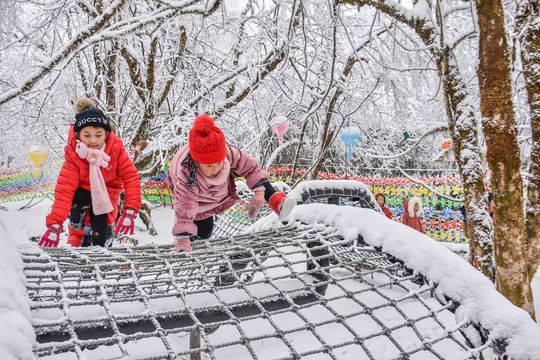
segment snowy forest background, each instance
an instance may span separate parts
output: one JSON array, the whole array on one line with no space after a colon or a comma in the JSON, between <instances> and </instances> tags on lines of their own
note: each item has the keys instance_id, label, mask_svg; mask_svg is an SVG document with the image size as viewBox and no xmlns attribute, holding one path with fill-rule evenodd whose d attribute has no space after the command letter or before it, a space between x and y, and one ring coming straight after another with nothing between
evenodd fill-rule
<instances>
[{"instance_id":1,"label":"snowy forest background","mask_svg":"<svg viewBox=\"0 0 540 360\"><path fill-rule=\"evenodd\" d=\"M328 167L344 165L345 154L338 136L340 127L358 126L363 132L357 156L351 162L360 168L393 169L397 166L423 169L448 168L430 161L445 135L441 130L404 156L393 158L377 158L402 153L418 138L434 128L447 125L440 84L432 57L407 26L371 7L330 6L329 1L289 2L253 1L197 2L148 1L110 2L19 2L8 0L8 6L2 12L2 92L12 90L47 64L50 69L33 87L2 107L3 136L15 140L2 144L2 152L21 155L19 161L25 161L25 151L39 139L59 151L65 143L67 125L73 118L72 102L77 96L87 95L97 98L114 121L117 131L127 144L135 145L141 140L150 140L150 149L137 161L143 173L166 159L180 144L196 113L207 112L218 116L230 142L244 147L264 160L278 145L268 126L274 116L285 116L293 122L287 138L299 139L303 130L304 140L298 164L311 165L319 158L323 141L333 142L325 159ZM463 76L472 89L477 89L475 71L477 48L470 7L456 1L448 15L448 37L460 39L456 46ZM519 111L523 137L529 134L528 111ZM115 13L109 22L98 27L94 25L108 7ZM278 163L291 164L295 154L290 148L278 159ZM66 53L54 66L51 60L60 52ZM404 141L404 131L413 136Z\"/></svg>"},{"instance_id":2,"label":"snowy forest background","mask_svg":"<svg viewBox=\"0 0 540 360\"><path fill-rule=\"evenodd\" d=\"M540 6L533 0L505 1L401 0L309 0L232 0L2 0L0 17L0 161L14 165L25 163L27 150L37 144L49 148L52 156L61 160L69 123L73 120L73 100L83 94L97 99L114 124L115 130L133 151L141 141L148 144L135 160L142 175L154 175L184 141L195 114L205 112L216 116L229 141L252 153L265 165L269 161L309 169L310 178L321 170L380 176L459 175L463 182L471 251L479 260L479 267L513 303L533 313L530 281L539 263L540 106ZM269 127L276 116L285 116L290 122L286 145L276 158L271 157L278 144ZM348 158L339 136L343 128L356 125L362 133L352 158ZM444 138L452 138L455 161L432 161ZM495 202L494 223L487 215L487 186L493 191Z\"/></svg>"}]
</instances>

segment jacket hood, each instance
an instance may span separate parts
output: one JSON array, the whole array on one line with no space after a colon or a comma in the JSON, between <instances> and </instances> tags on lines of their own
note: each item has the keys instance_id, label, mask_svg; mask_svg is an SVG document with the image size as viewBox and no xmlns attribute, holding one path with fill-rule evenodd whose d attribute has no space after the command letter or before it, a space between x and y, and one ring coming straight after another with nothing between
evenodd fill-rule
<instances>
[{"instance_id":1,"label":"jacket hood","mask_svg":"<svg viewBox=\"0 0 540 360\"><path fill-rule=\"evenodd\" d=\"M411 217L419 217L422 211L423 205L421 199L418 197L412 197L408 202L407 209L408 215ZM414 205L418 203L418 209L415 214L414 209Z\"/></svg>"}]
</instances>

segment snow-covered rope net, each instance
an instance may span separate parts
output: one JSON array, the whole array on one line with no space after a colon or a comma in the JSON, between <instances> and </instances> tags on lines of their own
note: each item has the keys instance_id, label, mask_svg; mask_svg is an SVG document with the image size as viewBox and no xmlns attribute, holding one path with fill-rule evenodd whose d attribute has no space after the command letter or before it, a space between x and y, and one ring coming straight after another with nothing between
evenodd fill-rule
<instances>
[{"instance_id":1,"label":"snow-covered rope net","mask_svg":"<svg viewBox=\"0 0 540 360\"><path fill-rule=\"evenodd\" d=\"M359 240L346 240L333 228L321 225L296 225L196 243L192 255L171 253L171 246L160 245L107 249L100 248L56 249L23 253L23 259L34 326L37 336L36 357L51 359L119 359L182 359L202 357L213 359L284 359L308 357L338 359L477 359L491 351L504 351L505 339L492 336L463 310L456 316L460 304L443 295L438 286L404 266L401 261Z\"/></svg>"},{"instance_id":2,"label":"snow-covered rope net","mask_svg":"<svg viewBox=\"0 0 540 360\"><path fill-rule=\"evenodd\" d=\"M301 182L291 193L290 187L286 183L280 182L272 183L276 189L288 192L290 196L294 196L299 204L316 203L324 203L340 205L346 205L372 209L377 211L381 211L369 189L362 182L347 180L317 180ZM221 237L234 235L248 231L253 221L249 219L244 207L249 201L252 194L251 190L241 181L236 182L237 192L242 200L223 213L216 216L213 235L216 237ZM272 212L265 203L258 216L258 220Z\"/></svg>"},{"instance_id":3,"label":"snow-covered rope net","mask_svg":"<svg viewBox=\"0 0 540 360\"><path fill-rule=\"evenodd\" d=\"M335 203L336 189L341 191L337 203L352 201L357 207L316 204L299 205L293 212L293 222L283 227L273 213L241 231L247 233L194 242L194 252L189 255L170 252L172 245L150 245L137 247L25 250L22 255L33 324L38 339L33 353L40 359L297 359L301 358L360 359L494 359L506 352L514 359L537 359L540 354L540 331L524 311L516 308L496 292L492 284L463 260L422 234L390 220L372 209L377 207L371 195L357 196L364 188L363 184L307 182L288 194L303 203L324 200L324 195L335 196L328 202Z\"/></svg>"},{"instance_id":4,"label":"snow-covered rope net","mask_svg":"<svg viewBox=\"0 0 540 360\"><path fill-rule=\"evenodd\" d=\"M245 205L249 202L253 193L247 186L244 181L236 181L236 191L240 198L240 201L229 209L215 217L213 237L224 237L238 234L244 232L252 225L253 221L249 218L245 209ZM259 213L257 219L260 219L273 211L265 204ZM282 182L277 182L272 185L278 190L283 190L288 192L290 188L288 185Z\"/></svg>"}]
</instances>

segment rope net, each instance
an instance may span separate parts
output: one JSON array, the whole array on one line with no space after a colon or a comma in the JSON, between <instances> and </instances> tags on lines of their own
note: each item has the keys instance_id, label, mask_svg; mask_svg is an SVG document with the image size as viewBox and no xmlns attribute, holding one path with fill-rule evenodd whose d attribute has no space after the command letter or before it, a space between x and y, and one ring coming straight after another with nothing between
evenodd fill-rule
<instances>
[{"instance_id":1,"label":"rope net","mask_svg":"<svg viewBox=\"0 0 540 360\"><path fill-rule=\"evenodd\" d=\"M455 311L458 304L440 294L435 284L431 284L392 257L359 241L345 241L333 228L297 224L286 227L230 237L195 242L193 255L173 253L170 246L158 245L123 248L65 248L49 249L45 252L25 252L23 257L33 320L37 336L36 357L44 359L184 359L195 358L216 359L476 359L494 346L485 331L466 318L456 319Z\"/></svg>"},{"instance_id":2,"label":"rope net","mask_svg":"<svg viewBox=\"0 0 540 360\"><path fill-rule=\"evenodd\" d=\"M241 204L217 217L214 232L219 238L193 241L194 252L188 254L171 252L171 245L152 245L129 247L54 248L42 250L23 249L24 268L37 342L34 352L39 359L368 359L484 359L487 354L502 353L505 342L490 338L488 332L457 311L459 304L445 296L437 286L405 266L397 259L369 245L360 237L354 241L346 240L332 227L297 223L272 229L246 233L251 223ZM317 202L364 207L380 211L371 193L362 185L343 183L336 186L311 182L289 193L301 203ZM240 187L239 194L243 201L249 201L250 192ZM271 211L265 207L259 217Z\"/></svg>"},{"instance_id":3,"label":"rope net","mask_svg":"<svg viewBox=\"0 0 540 360\"><path fill-rule=\"evenodd\" d=\"M325 203L329 204L353 206L372 209L377 211L381 211L372 194L365 187L345 186L336 187L332 185L333 181L325 181L326 186L320 187L308 187L295 190L293 193L299 204L316 203ZM213 236L218 237L223 237L230 236L245 232L250 227L253 222L248 216L244 208L251 198L252 193L243 182L237 182L238 189L237 191L241 200L228 210L216 216L215 221ZM256 220L260 219L273 211L265 204L258 215ZM275 188L289 192L290 188L284 183L273 183Z\"/></svg>"}]
</instances>

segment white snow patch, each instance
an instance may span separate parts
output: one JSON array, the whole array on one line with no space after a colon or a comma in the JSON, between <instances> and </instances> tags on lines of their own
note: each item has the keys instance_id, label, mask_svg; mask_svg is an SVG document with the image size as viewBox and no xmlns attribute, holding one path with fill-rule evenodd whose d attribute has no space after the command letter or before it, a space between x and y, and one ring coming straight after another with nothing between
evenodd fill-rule
<instances>
[{"instance_id":1,"label":"white snow patch","mask_svg":"<svg viewBox=\"0 0 540 360\"><path fill-rule=\"evenodd\" d=\"M9 234L2 220L0 219L0 295L0 335L0 359L34 359L32 348L35 341L35 333L31 323L31 315L29 299L26 292L25 281L23 270L23 263L16 243Z\"/></svg>"}]
</instances>

